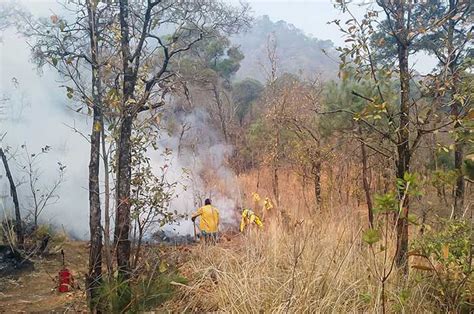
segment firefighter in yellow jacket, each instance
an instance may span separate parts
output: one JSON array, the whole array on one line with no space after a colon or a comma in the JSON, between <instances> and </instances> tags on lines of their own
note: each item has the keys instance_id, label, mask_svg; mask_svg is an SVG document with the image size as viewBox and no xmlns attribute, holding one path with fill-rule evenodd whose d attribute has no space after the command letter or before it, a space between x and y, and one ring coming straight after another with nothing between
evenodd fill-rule
<instances>
[{"instance_id":1,"label":"firefighter in yellow jacket","mask_svg":"<svg viewBox=\"0 0 474 314\"><path fill-rule=\"evenodd\" d=\"M192 214L191 220L194 222L197 217L200 217L199 228L202 235L206 243L215 243L217 240L217 236L219 225L219 213L218 209L212 206L210 199L206 199L204 206L199 208L196 212Z\"/></svg>"},{"instance_id":2,"label":"firefighter in yellow jacket","mask_svg":"<svg viewBox=\"0 0 474 314\"><path fill-rule=\"evenodd\" d=\"M250 209L244 209L242 213L242 217L240 227L240 232L243 232L246 227L254 223L261 229L262 227L263 229L263 224L260 218Z\"/></svg>"}]
</instances>

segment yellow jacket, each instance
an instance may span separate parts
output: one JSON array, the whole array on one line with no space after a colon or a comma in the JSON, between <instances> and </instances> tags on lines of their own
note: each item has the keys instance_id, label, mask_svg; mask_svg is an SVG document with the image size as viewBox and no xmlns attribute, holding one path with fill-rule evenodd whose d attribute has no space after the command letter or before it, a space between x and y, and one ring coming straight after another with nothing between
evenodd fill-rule
<instances>
[{"instance_id":1,"label":"yellow jacket","mask_svg":"<svg viewBox=\"0 0 474 314\"><path fill-rule=\"evenodd\" d=\"M251 225L249 224L255 223L259 228L263 228L263 224L259 217L251 210L249 209L245 209L242 213L242 217L240 227L240 231L243 232L246 226Z\"/></svg>"},{"instance_id":2,"label":"yellow jacket","mask_svg":"<svg viewBox=\"0 0 474 314\"><path fill-rule=\"evenodd\" d=\"M199 226L200 230L209 233L213 233L218 231L219 219L219 210L211 205L205 205L197 210L192 216L193 218L199 216L200 216L200 222Z\"/></svg>"},{"instance_id":3,"label":"yellow jacket","mask_svg":"<svg viewBox=\"0 0 474 314\"><path fill-rule=\"evenodd\" d=\"M268 211L272 209L273 209L273 205L271 201L267 196L264 201L264 210Z\"/></svg>"}]
</instances>

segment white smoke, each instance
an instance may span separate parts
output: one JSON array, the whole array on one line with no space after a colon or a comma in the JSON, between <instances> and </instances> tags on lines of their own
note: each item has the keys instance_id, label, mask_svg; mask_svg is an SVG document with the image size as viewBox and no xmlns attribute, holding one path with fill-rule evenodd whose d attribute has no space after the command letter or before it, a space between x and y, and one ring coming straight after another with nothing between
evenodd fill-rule
<instances>
[{"instance_id":1,"label":"white smoke","mask_svg":"<svg viewBox=\"0 0 474 314\"><path fill-rule=\"evenodd\" d=\"M181 139L180 132L175 132L171 135L166 134L159 140L159 146L168 148L172 150L170 178L181 183L175 191L176 198L170 204L170 210L176 210L180 213L189 215L201 205L205 198L210 198L213 205L219 209L222 226L236 224L236 209L240 198L237 179L235 174L227 164L228 157L232 154L233 147L223 143L222 138L210 125L210 119L207 112L200 108L174 115L174 118L180 127L187 126L186 131ZM180 234L189 234L193 232L193 225L188 219L181 221L176 225L167 226L167 229L172 229ZM160 161L154 159L155 164L160 165Z\"/></svg>"},{"instance_id":2,"label":"white smoke","mask_svg":"<svg viewBox=\"0 0 474 314\"><path fill-rule=\"evenodd\" d=\"M44 68L43 73L39 74L34 64L30 62L30 50L24 39L11 30L3 32L3 41L0 45L0 98L9 98L4 104L4 115L0 123L0 134L7 133L2 145L18 149L22 144L26 144L30 152L37 152L47 145L51 146L52 150L42 158L38 165L42 170L41 181L45 186L51 184L57 177L58 161L67 166L65 180L58 192L60 198L58 202L46 208L40 220L63 228L75 238L87 239L89 226L88 186L88 164L90 149L89 144L82 136L71 129L70 125L85 135L89 135L91 119L70 109L71 101L67 98L65 89L59 87L62 83L58 74L52 69ZM167 178L168 182L179 182L170 209L182 214L190 214L200 206L200 202L209 197L220 211L222 224L235 224L235 209L240 196L235 175L226 163L227 158L232 152L232 147L222 143L222 139L209 123L209 115L203 110L196 109L190 112L173 113L167 118L174 119L178 126L185 123L189 128L181 139L181 149L179 132L168 133L162 132L158 144L161 149L168 148L172 150L171 161L168 165ZM0 195L5 201L0 211L12 212L12 205L9 195L9 189L2 166L0 169ZM31 200L26 184L21 184L18 189L22 213L25 217L30 206ZM193 234L192 222L188 219L164 228L182 234ZM12 159L11 166L13 174L18 182L24 175L16 162ZM154 168L159 169L164 163L158 151L151 156Z\"/></svg>"},{"instance_id":3,"label":"white smoke","mask_svg":"<svg viewBox=\"0 0 474 314\"><path fill-rule=\"evenodd\" d=\"M29 48L24 39L12 30L7 30L3 34L0 46L0 97L7 99L3 104L4 108L4 114L0 123L0 133L7 133L2 143L2 147L10 146L13 152L17 151L16 155L19 160L23 151L19 148L22 144L26 144L30 153L40 152L42 147L48 145L53 148L50 152L42 157L38 165L41 170L40 185L50 185L57 177L58 161L67 166L65 180L58 192L60 198L58 202L46 208L42 217L44 222L49 222L59 226L63 225L74 237L85 238L88 233L88 192L87 169L89 154L89 146L86 140L76 134L66 125L74 126L80 131L86 134L89 127L89 118L75 113L67 107L70 103L66 96L65 89L60 87L59 77L53 70L45 68L41 76L33 64L29 62L31 58ZM31 199L26 184L21 184L18 189L20 206L25 217L30 207ZM21 181L24 176L16 160L10 160L11 166L16 181ZM2 164L0 168L2 195L9 195L8 188ZM8 211L12 209L11 199L6 198L4 209Z\"/></svg>"}]
</instances>

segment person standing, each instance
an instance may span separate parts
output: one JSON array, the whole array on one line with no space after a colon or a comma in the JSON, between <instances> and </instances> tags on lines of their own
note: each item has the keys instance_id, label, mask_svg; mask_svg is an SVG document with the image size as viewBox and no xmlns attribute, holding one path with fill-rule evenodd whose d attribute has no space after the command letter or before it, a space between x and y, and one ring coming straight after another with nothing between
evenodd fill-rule
<instances>
[{"instance_id":1,"label":"person standing","mask_svg":"<svg viewBox=\"0 0 474 314\"><path fill-rule=\"evenodd\" d=\"M191 220L194 222L198 216L200 218L199 225L200 232L206 243L211 243L213 244L217 242L217 236L219 225L219 213L218 209L212 206L210 198L205 200L205 205L199 208L196 212L192 214Z\"/></svg>"}]
</instances>

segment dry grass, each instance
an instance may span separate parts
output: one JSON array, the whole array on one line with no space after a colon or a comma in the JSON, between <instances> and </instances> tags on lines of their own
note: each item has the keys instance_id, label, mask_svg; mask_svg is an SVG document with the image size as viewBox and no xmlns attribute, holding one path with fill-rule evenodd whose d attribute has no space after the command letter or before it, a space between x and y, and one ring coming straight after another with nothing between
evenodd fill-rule
<instances>
[{"instance_id":1,"label":"dry grass","mask_svg":"<svg viewBox=\"0 0 474 314\"><path fill-rule=\"evenodd\" d=\"M184 274L191 278L189 285L181 287L174 299L166 304L166 308L178 311L215 311L249 313L256 312L283 312L290 313L315 312L334 313L357 312L376 312L381 311L380 285L374 275L370 265L374 261L367 257L368 250L361 240L361 227L353 215L341 214L336 218L333 213L331 220L320 216L318 221L307 221L286 228L276 221L267 226L262 233L253 232L213 247L202 247L193 251L188 261L181 269ZM425 286L410 279L406 281L397 280L398 276L394 274L387 285L387 312L418 312L435 311L428 299ZM402 297L409 292L410 298Z\"/></svg>"}]
</instances>

